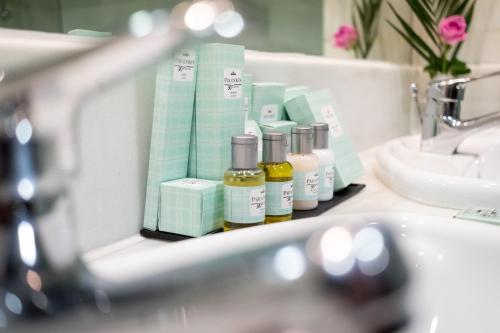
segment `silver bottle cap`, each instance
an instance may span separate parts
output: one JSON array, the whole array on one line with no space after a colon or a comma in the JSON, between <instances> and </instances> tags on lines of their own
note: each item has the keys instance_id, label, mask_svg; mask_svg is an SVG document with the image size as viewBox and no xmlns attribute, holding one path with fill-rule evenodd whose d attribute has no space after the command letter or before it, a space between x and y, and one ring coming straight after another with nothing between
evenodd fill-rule
<instances>
[{"instance_id":1,"label":"silver bottle cap","mask_svg":"<svg viewBox=\"0 0 500 333\"><path fill-rule=\"evenodd\" d=\"M278 163L284 162L286 159L286 151L287 141L286 134L279 132L270 132L263 134L263 162Z\"/></svg>"},{"instance_id":2,"label":"silver bottle cap","mask_svg":"<svg viewBox=\"0 0 500 333\"><path fill-rule=\"evenodd\" d=\"M245 135L240 135L232 136L231 140L232 148L232 168L237 169L253 169L257 168L258 152L258 136L243 134Z\"/></svg>"},{"instance_id":3,"label":"silver bottle cap","mask_svg":"<svg viewBox=\"0 0 500 333\"><path fill-rule=\"evenodd\" d=\"M308 154L312 153L313 145L313 131L312 127L308 126L297 126L292 128L291 133L292 140L292 145L291 152L301 154Z\"/></svg>"},{"instance_id":4,"label":"silver bottle cap","mask_svg":"<svg viewBox=\"0 0 500 333\"><path fill-rule=\"evenodd\" d=\"M313 145L314 149L328 149L328 143L329 125L326 123L314 123L310 125L313 129L314 133L314 143Z\"/></svg>"}]
</instances>

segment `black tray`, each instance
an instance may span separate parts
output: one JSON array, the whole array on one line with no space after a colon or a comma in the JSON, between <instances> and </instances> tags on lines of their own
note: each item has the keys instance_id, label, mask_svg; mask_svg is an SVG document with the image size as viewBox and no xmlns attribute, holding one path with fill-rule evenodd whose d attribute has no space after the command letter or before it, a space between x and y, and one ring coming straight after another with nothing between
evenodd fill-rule
<instances>
[{"instance_id":1,"label":"black tray","mask_svg":"<svg viewBox=\"0 0 500 333\"><path fill-rule=\"evenodd\" d=\"M352 197L361 191L361 190L367 186L363 184L351 184L343 190L336 192L332 200L324 202L320 202L317 208L313 210L303 211L293 211L292 220L294 220L318 216ZM158 231L154 231L146 229L142 229L140 233L143 237L171 241L177 241L189 239L194 237L167 232ZM218 229L210 233L211 234L217 233L222 231L222 229Z\"/></svg>"}]
</instances>

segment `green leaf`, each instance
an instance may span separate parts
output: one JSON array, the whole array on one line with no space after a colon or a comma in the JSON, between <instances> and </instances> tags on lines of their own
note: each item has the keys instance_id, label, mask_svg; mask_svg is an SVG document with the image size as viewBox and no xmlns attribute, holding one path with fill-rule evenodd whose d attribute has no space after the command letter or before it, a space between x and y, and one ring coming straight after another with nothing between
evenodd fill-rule
<instances>
[{"instance_id":1,"label":"green leaf","mask_svg":"<svg viewBox=\"0 0 500 333\"><path fill-rule=\"evenodd\" d=\"M425 52L428 58L437 58L434 52L422 39L401 17L397 12L391 3L388 3L390 8L395 15L399 22L405 32L406 39L413 41L412 45L419 45L421 51ZM395 25L391 23L391 26L395 27Z\"/></svg>"},{"instance_id":2,"label":"green leaf","mask_svg":"<svg viewBox=\"0 0 500 333\"><path fill-rule=\"evenodd\" d=\"M435 45L439 48L440 46L439 40L438 33L436 29L436 25L433 18L422 5L419 1L410 0L406 0L407 3L413 11L415 15L425 30L427 34Z\"/></svg>"},{"instance_id":3,"label":"green leaf","mask_svg":"<svg viewBox=\"0 0 500 333\"><path fill-rule=\"evenodd\" d=\"M454 59L450 64L449 69L450 73L454 76L462 75L470 73L470 69L467 67L466 63L457 59Z\"/></svg>"},{"instance_id":4,"label":"green leaf","mask_svg":"<svg viewBox=\"0 0 500 333\"><path fill-rule=\"evenodd\" d=\"M419 45L417 44L409 37L404 33L396 26L392 23L390 21L386 20L386 21L402 38L406 40L409 45L423 58L428 62L432 62L432 57L427 54L422 50L421 50Z\"/></svg>"}]
</instances>

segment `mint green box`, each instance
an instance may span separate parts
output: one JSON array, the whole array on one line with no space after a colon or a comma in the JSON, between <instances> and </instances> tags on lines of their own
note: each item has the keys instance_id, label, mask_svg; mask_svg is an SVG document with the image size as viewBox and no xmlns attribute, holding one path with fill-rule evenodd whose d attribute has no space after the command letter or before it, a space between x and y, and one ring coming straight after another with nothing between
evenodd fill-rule
<instances>
[{"instance_id":1,"label":"mint green box","mask_svg":"<svg viewBox=\"0 0 500 333\"><path fill-rule=\"evenodd\" d=\"M329 124L330 129L329 148L335 153L335 190L339 190L346 187L363 174L363 167L358 155L349 136L344 129L339 115L334 111L332 94L327 89L307 93L294 98L290 100L285 104L287 112L291 119L299 124L309 124L315 122L324 122Z\"/></svg>"},{"instance_id":2,"label":"mint green box","mask_svg":"<svg viewBox=\"0 0 500 333\"><path fill-rule=\"evenodd\" d=\"M191 128L194 104L197 63L197 52L191 48L182 51L171 59L158 66L156 80L155 100L154 105L146 194L143 225L147 230L157 230L159 207L159 193L160 183L171 180L186 177L187 173Z\"/></svg>"},{"instance_id":3,"label":"mint green box","mask_svg":"<svg viewBox=\"0 0 500 333\"><path fill-rule=\"evenodd\" d=\"M257 123L253 120L246 120L245 123L245 134L249 134L254 135L258 137L258 162L262 161L262 136L263 134L260 128Z\"/></svg>"},{"instance_id":4,"label":"mint green box","mask_svg":"<svg viewBox=\"0 0 500 333\"><path fill-rule=\"evenodd\" d=\"M248 115L251 109L252 103L252 89L253 77L251 74L245 73L243 79L243 93L244 103L245 121L249 120L249 115Z\"/></svg>"},{"instance_id":5,"label":"mint green box","mask_svg":"<svg viewBox=\"0 0 500 333\"><path fill-rule=\"evenodd\" d=\"M261 125L260 128L263 134L273 131L278 131L287 135L287 147L286 151L289 152L291 148L291 131L292 127L297 126L297 123L293 121L288 121L282 120Z\"/></svg>"},{"instance_id":6,"label":"mint green box","mask_svg":"<svg viewBox=\"0 0 500 333\"><path fill-rule=\"evenodd\" d=\"M224 215L224 202L223 198L224 192L223 182L199 179L185 178L167 182L160 184L160 201L161 207L160 211L159 228L160 231L195 237L204 235L222 227Z\"/></svg>"},{"instance_id":7,"label":"mint green box","mask_svg":"<svg viewBox=\"0 0 500 333\"><path fill-rule=\"evenodd\" d=\"M224 172L231 166L231 136L244 133L243 77L244 72L244 46L215 43L213 44L205 44L200 47L200 51L196 84L195 111L193 130L191 140L188 177L222 181Z\"/></svg>"},{"instance_id":8,"label":"mint green box","mask_svg":"<svg viewBox=\"0 0 500 333\"><path fill-rule=\"evenodd\" d=\"M271 122L282 120L283 116L283 100L286 86L282 83L253 83L252 87L252 103L249 116L250 119L255 121L260 125Z\"/></svg>"},{"instance_id":9,"label":"mint green box","mask_svg":"<svg viewBox=\"0 0 500 333\"><path fill-rule=\"evenodd\" d=\"M306 86L295 86L293 87L287 87L285 90L283 106L283 120L290 120L290 119L286 111L285 104L285 103L294 98L304 94L310 91L310 88Z\"/></svg>"}]
</instances>

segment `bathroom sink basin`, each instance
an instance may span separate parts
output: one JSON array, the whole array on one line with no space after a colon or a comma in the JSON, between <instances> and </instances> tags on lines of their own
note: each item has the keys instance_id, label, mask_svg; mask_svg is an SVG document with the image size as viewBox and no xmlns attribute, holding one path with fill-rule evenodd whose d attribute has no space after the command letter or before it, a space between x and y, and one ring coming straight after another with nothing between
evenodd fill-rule
<instances>
[{"instance_id":1,"label":"bathroom sink basin","mask_svg":"<svg viewBox=\"0 0 500 333\"><path fill-rule=\"evenodd\" d=\"M147 240L141 240L132 246L104 257L88 261L93 272L109 281L120 281L139 278L145 274L151 274L207 260L224 252L234 252L280 240L291 239L300 235L306 235L317 229L336 224L367 222L383 223L392 230L410 272L411 283L407 300L411 315L411 322L402 332L419 332L495 332L500 330L498 315L500 308L500 290L497 286L500 278L500 267L497 263L500 250L500 227L492 225L455 219L434 217L411 214L381 213L379 214L329 215L317 218L265 226L174 243L170 243Z\"/></svg>"},{"instance_id":2,"label":"bathroom sink basin","mask_svg":"<svg viewBox=\"0 0 500 333\"><path fill-rule=\"evenodd\" d=\"M389 142L382 147L378 154L375 170L379 178L387 185L395 191L411 199L427 204L449 208L464 209L472 207L491 208L500 208L500 128L492 128L478 133L466 139L458 148L458 154L450 155L420 152L420 136L403 137Z\"/></svg>"}]
</instances>

